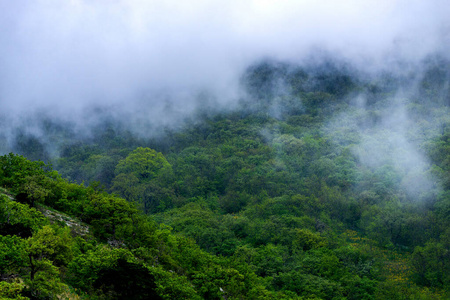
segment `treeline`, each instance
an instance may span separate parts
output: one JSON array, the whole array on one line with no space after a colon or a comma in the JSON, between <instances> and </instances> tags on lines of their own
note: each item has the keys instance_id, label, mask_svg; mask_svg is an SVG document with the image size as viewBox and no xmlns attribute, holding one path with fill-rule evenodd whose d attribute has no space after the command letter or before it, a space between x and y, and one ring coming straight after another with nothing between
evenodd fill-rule
<instances>
[{"instance_id":1,"label":"treeline","mask_svg":"<svg viewBox=\"0 0 450 300\"><path fill-rule=\"evenodd\" d=\"M65 130L67 140L61 145L59 158L52 160L60 175L41 163L27 161L16 154L3 157L2 166L13 166L11 171L3 171L1 183L19 199L26 199L29 205L44 205L63 211L89 225L90 235L70 237L75 249L65 265L52 257L48 259L59 273L62 283L92 297L120 297L136 291L172 298L249 299L445 299L450 293L450 191L450 119L450 70L448 61L432 56L418 69L402 75L383 74L375 76L361 73L344 64L328 61L318 66L297 66L269 61L250 67L241 81L248 94L236 109L225 112L200 112L181 130L167 130L158 138L138 138L111 120L93 130L93 138L73 141ZM27 261L13 272L28 280L22 288L31 297L31 266ZM29 240L46 226L36 225L40 229L19 229L1 233ZM136 280L136 287L128 289L120 283L136 279L117 276L139 274L143 281ZM97 261L102 255L113 258L107 263ZM63 229L52 226L55 235L61 235Z\"/></svg>"}]
</instances>

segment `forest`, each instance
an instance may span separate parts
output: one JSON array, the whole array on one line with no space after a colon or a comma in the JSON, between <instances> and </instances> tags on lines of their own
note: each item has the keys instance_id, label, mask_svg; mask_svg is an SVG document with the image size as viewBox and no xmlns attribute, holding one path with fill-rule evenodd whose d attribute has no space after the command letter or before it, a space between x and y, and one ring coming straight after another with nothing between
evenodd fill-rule
<instances>
[{"instance_id":1,"label":"forest","mask_svg":"<svg viewBox=\"0 0 450 300\"><path fill-rule=\"evenodd\" d=\"M225 109L206 94L200 95L203 105L176 126L152 128L138 130L106 108L98 108L93 113L98 122L90 124L89 133L79 135L71 123L42 114L34 131L18 126L12 138L0 134L0 238L0 299L362 299L450 299L450 60L431 54L417 65L403 68L401 72L363 72L342 61L327 59L305 65L267 59L251 65L241 77L240 84L244 93L237 103Z\"/></svg>"}]
</instances>

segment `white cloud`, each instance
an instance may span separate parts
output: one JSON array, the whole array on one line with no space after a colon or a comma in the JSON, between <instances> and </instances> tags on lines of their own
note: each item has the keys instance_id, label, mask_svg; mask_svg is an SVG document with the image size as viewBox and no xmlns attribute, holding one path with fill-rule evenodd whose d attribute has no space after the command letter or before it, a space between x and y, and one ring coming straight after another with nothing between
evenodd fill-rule
<instances>
[{"instance_id":1,"label":"white cloud","mask_svg":"<svg viewBox=\"0 0 450 300\"><path fill-rule=\"evenodd\" d=\"M449 18L445 1L389 1L385 0L367 1L348 0L344 1L321 0L317 1L189 1L99 0L95 1L79 0L66 1L48 0L24 1L1 1L0 8L0 99L3 108L20 110L26 108L44 106L58 106L73 109L92 103L127 103L150 90L181 91L209 88L224 96L234 87L238 77L246 66L255 60L267 56L290 60L300 60L314 47L322 47L351 59L358 63L371 61L375 65L382 64L388 53L396 52L398 56L414 59L448 44Z\"/></svg>"}]
</instances>

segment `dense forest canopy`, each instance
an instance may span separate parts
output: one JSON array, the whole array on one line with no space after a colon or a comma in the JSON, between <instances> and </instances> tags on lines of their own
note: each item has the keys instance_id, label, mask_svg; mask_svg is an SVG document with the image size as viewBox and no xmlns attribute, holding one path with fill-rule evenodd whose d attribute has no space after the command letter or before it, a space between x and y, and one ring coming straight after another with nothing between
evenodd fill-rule
<instances>
[{"instance_id":1,"label":"dense forest canopy","mask_svg":"<svg viewBox=\"0 0 450 300\"><path fill-rule=\"evenodd\" d=\"M409 1L402 0L278 1L140 1L37 0L0 2L0 299L410 299L450 299L450 291L450 20L447 0Z\"/></svg>"},{"instance_id":2,"label":"dense forest canopy","mask_svg":"<svg viewBox=\"0 0 450 300\"><path fill-rule=\"evenodd\" d=\"M439 55L433 55L403 72L364 72L345 62L329 58L303 65L267 59L251 65L241 77L241 87L245 92L238 102L224 110L207 94L198 95L204 105L176 126L160 127L157 134L143 134L133 122L119 117L106 107L95 110L92 116L97 120L81 136L70 122L59 121L45 114L35 119L33 132L26 125L15 128L13 137L0 136L4 156L0 157L1 213L0 217L1 267L0 295L5 298L46 299L65 295L74 299L427 299L448 299L450 293L450 62Z\"/></svg>"}]
</instances>

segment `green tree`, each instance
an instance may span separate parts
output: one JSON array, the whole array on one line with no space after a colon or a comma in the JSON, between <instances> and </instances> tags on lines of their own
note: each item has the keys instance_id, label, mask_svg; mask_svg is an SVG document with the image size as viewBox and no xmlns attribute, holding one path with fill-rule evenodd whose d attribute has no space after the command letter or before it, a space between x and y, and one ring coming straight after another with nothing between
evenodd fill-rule
<instances>
[{"instance_id":1,"label":"green tree","mask_svg":"<svg viewBox=\"0 0 450 300\"><path fill-rule=\"evenodd\" d=\"M141 182L145 182L154 179L171 172L171 166L163 155L163 154L152 149L148 148L139 147L132 152L123 160L119 161L115 171L116 174L134 174Z\"/></svg>"},{"instance_id":2,"label":"green tree","mask_svg":"<svg viewBox=\"0 0 450 300\"><path fill-rule=\"evenodd\" d=\"M6 280L17 277L21 273L22 269L25 265L27 257L26 250L26 244L24 240L16 236L0 236L0 280Z\"/></svg>"},{"instance_id":3,"label":"green tree","mask_svg":"<svg viewBox=\"0 0 450 300\"><path fill-rule=\"evenodd\" d=\"M51 192L46 186L45 181L49 181L49 178L42 175L36 175L32 176L29 176L24 179L26 180L20 188L22 192L26 193L27 197L30 201L31 207L33 207L36 202L44 203L46 198Z\"/></svg>"},{"instance_id":4,"label":"green tree","mask_svg":"<svg viewBox=\"0 0 450 300\"><path fill-rule=\"evenodd\" d=\"M69 280L72 285L87 292L101 291L104 298L110 299L199 299L196 293L186 278L175 273L166 271L160 266L149 266L136 259L130 251L125 249L114 249L103 246L99 246L81 255L69 264Z\"/></svg>"},{"instance_id":5,"label":"green tree","mask_svg":"<svg viewBox=\"0 0 450 300\"><path fill-rule=\"evenodd\" d=\"M29 237L34 232L46 224L48 224L48 221L41 212L36 210L35 208L31 208L27 205L16 202L9 199L4 195L0 195L0 234L5 235L16 235L25 238Z\"/></svg>"},{"instance_id":6,"label":"green tree","mask_svg":"<svg viewBox=\"0 0 450 300\"><path fill-rule=\"evenodd\" d=\"M22 296L21 294L25 286L23 283L16 282L12 282L0 281L0 299L5 300L29 300L30 298Z\"/></svg>"},{"instance_id":7,"label":"green tree","mask_svg":"<svg viewBox=\"0 0 450 300\"><path fill-rule=\"evenodd\" d=\"M68 287L61 282L59 268L54 265L53 261L67 264L71 257L70 241L68 235L59 236L51 226L45 226L27 240L28 267L29 271L25 281L32 296L40 299L44 299L48 297L53 298Z\"/></svg>"},{"instance_id":8,"label":"green tree","mask_svg":"<svg viewBox=\"0 0 450 300\"><path fill-rule=\"evenodd\" d=\"M9 155L0 156L0 183L4 186L9 188L16 189L22 185L27 182L27 177L31 176L47 174L56 174L53 172L51 172L51 168L47 166L41 161L37 161L33 162L26 159L25 157L11 153L7 154Z\"/></svg>"},{"instance_id":9,"label":"green tree","mask_svg":"<svg viewBox=\"0 0 450 300\"><path fill-rule=\"evenodd\" d=\"M123 160L118 163L115 170L116 176L113 180L111 190L131 201L135 202L141 205L146 213L165 209L172 206L172 201L175 196L172 189L165 187L173 181L173 176L172 167L161 153L149 148L145 148L139 147L132 152Z\"/></svg>"},{"instance_id":10,"label":"green tree","mask_svg":"<svg viewBox=\"0 0 450 300\"><path fill-rule=\"evenodd\" d=\"M450 284L450 248L443 243L432 241L428 241L424 247L416 247L412 256L412 262L414 273L414 278L417 283L428 286L441 288L446 287Z\"/></svg>"}]
</instances>

